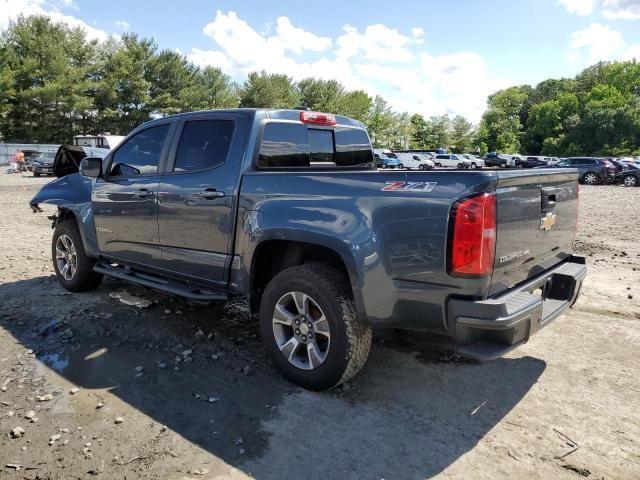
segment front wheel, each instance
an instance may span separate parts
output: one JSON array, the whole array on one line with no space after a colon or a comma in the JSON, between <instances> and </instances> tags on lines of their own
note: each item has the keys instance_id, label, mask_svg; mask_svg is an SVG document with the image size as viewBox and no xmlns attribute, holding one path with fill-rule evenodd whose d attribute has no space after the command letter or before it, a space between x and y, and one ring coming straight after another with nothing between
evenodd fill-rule
<instances>
[{"instance_id":1,"label":"front wheel","mask_svg":"<svg viewBox=\"0 0 640 480\"><path fill-rule=\"evenodd\" d=\"M435 166L440 168L441 166L442 168L442 164L438 162L434 164L436 165Z\"/></svg>"},{"instance_id":2,"label":"front wheel","mask_svg":"<svg viewBox=\"0 0 640 480\"><path fill-rule=\"evenodd\" d=\"M597 174L590 172L586 174L585 174L583 178L583 182L587 185L596 185L598 182Z\"/></svg>"},{"instance_id":3,"label":"front wheel","mask_svg":"<svg viewBox=\"0 0 640 480\"><path fill-rule=\"evenodd\" d=\"M66 289L73 292L81 292L95 289L101 283L103 276L93 271L95 261L86 256L78 228L74 220L68 219L57 224L54 231L52 242L52 254L54 270L59 283Z\"/></svg>"},{"instance_id":4,"label":"front wheel","mask_svg":"<svg viewBox=\"0 0 640 480\"><path fill-rule=\"evenodd\" d=\"M425 166L424 164L420 164L418 168L420 169L418 170L425 170Z\"/></svg>"},{"instance_id":5,"label":"front wheel","mask_svg":"<svg viewBox=\"0 0 640 480\"><path fill-rule=\"evenodd\" d=\"M403 169L404 167L405 166L401 163L399 164L398 165L398 169Z\"/></svg>"},{"instance_id":6,"label":"front wheel","mask_svg":"<svg viewBox=\"0 0 640 480\"><path fill-rule=\"evenodd\" d=\"M371 346L372 336L371 330L358 319L351 289L345 276L328 265L312 263L286 269L275 276L267 286L261 301L260 312L260 329L267 352L286 378L302 387L313 390L323 390L335 387L355 376L365 363Z\"/></svg>"},{"instance_id":7,"label":"front wheel","mask_svg":"<svg viewBox=\"0 0 640 480\"><path fill-rule=\"evenodd\" d=\"M472 162L470 166L473 170L474 169L478 168L476 163L474 162Z\"/></svg>"}]
</instances>

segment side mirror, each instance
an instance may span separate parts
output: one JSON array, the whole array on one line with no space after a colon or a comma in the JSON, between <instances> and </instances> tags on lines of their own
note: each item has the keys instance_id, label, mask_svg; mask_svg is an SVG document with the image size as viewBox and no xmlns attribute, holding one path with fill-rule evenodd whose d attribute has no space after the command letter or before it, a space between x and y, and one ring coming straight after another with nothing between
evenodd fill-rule
<instances>
[{"instance_id":1,"label":"side mirror","mask_svg":"<svg viewBox=\"0 0 640 480\"><path fill-rule=\"evenodd\" d=\"M87 177L94 178L98 178L102 176L102 158L85 157L81 162L79 168L80 174Z\"/></svg>"}]
</instances>

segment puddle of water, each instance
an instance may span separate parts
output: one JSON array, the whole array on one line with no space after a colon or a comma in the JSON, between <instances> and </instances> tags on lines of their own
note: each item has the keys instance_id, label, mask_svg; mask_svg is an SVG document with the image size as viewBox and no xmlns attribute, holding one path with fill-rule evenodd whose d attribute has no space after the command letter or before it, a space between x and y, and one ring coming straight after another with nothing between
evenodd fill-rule
<instances>
[{"instance_id":1,"label":"puddle of water","mask_svg":"<svg viewBox=\"0 0 640 480\"><path fill-rule=\"evenodd\" d=\"M49 367L56 371L56 372L61 373L69 366L69 356L61 353L49 353L51 354L46 354L40 357L39 360Z\"/></svg>"}]
</instances>

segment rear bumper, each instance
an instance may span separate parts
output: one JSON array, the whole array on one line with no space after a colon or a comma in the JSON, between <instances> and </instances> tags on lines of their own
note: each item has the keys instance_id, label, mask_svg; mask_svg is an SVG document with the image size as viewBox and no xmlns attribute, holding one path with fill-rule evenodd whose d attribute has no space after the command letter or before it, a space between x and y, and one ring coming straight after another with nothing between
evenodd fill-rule
<instances>
[{"instance_id":1,"label":"rear bumper","mask_svg":"<svg viewBox=\"0 0 640 480\"><path fill-rule=\"evenodd\" d=\"M533 334L559 316L577 300L583 280L587 272L585 258L572 256L569 260L520 286L511 290L497 298L481 301L472 301L460 299L451 299L448 304L448 318L456 345L456 350L461 356L482 361L494 360L529 340Z\"/></svg>"}]
</instances>

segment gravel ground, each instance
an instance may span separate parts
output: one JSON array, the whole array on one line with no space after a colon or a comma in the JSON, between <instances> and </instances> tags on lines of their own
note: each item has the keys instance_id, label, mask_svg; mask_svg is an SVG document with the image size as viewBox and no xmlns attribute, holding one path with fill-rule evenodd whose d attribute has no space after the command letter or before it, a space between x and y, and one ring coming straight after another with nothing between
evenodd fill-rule
<instances>
[{"instance_id":1,"label":"gravel ground","mask_svg":"<svg viewBox=\"0 0 640 480\"><path fill-rule=\"evenodd\" d=\"M328 393L308 393L282 380L261 349L256 326L249 320L243 304L216 308L196 306L108 279L93 293L69 295L56 284L50 261L50 223L45 214L32 214L26 204L46 179L0 174L0 425L0 478L54 479L63 478L247 478L271 479L295 478L420 479L429 477L463 479L541 478L640 478L640 260L640 188L582 187L577 251L589 257L590 273L577 306L504 359L484 364L460 361L450 354L446 342L379 332L367 366L351 385ZM153 301L149 308L124 305L109 292L126 292Z\"/></svg>"}]
</instances>

